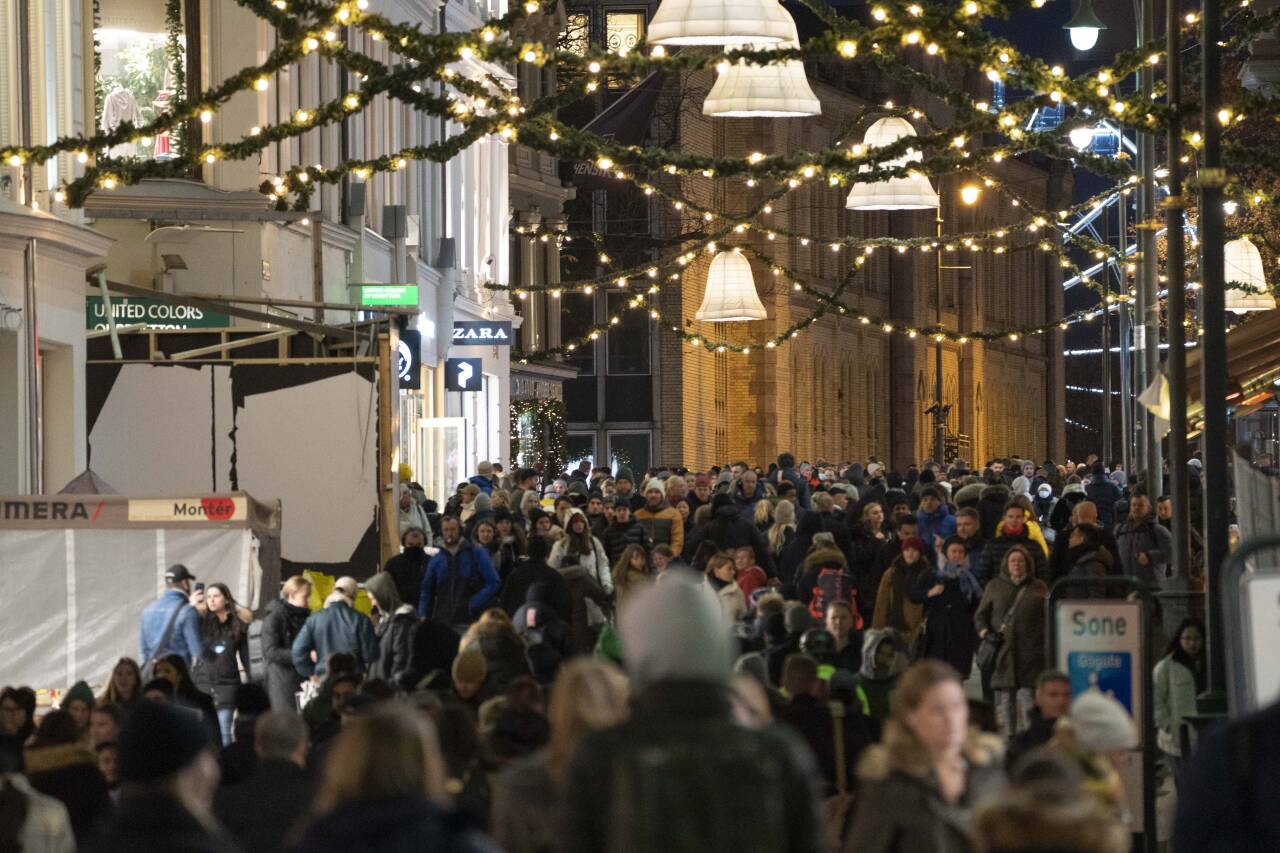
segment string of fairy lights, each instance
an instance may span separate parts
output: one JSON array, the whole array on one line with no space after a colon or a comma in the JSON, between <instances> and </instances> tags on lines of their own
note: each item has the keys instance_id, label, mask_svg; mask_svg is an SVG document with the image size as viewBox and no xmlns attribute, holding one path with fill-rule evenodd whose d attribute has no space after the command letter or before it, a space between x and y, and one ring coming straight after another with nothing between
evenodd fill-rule
<instances>
[{"instance_id":1,"label":"string of fairy lights","mask_svg":"<svg viewBox=\"0 0 1280 853\"><path fill-rule=\"evenodd\" d=\"M999 3L970 0L948 7L886 0L870 8L871 25L840 17L821 0L801 0L829 29L800 47L673 52L643 44L625 55L589 48L575 53L526 37L523 24L544 9L532 0L471 32L428 33L369 12L366 0L332 3L311 0L236 0L276 28L278 43L264 61L173 104L145 125L122 124L112 131L57 139L45 145L0 147L0 162L15 168L72 155L83 173L60 186L51 196L56 203L80 207L91 194L225 160L245 160L276 143L343 120L384 96L448 120L458 132L442 141L333 165L301 165L263 181L261 189L279 209L309 210L316 186L403 170L416 161L446 161L488 134L563 158L584 160L671 202L675 209L716 228L661 258L597 277L545 287L552 294L628 285L633 277L649 283L627 305L662 319L653 298L703 251L715 252L722 241L755 233L765 241L824 242L834 251L856 250L848 276L829 292L810 286L754 245L731 247L754 255L778 277L814 299L814 312L758 346L774 348L829 313L913 337L925 334L959 343L1035 334L1096 316L1102 309L1082 311L1037 327L964 333L942 328L899 328L840 300L869 255L881 246L899 251L1012 251L1035 248L1052 253L1087 286L1097 288L1066 254L1079 249L1108 264L1124 262L1117 249L1062 226L1067 217L1096 203L1096 197L1053 215L1037 209L994 171L1003 160L1035 151L1117 179L1127 194L1137 181L1131 162L1079 152L1063 143L1062 131L1106 119L1154 133L1170 120L1158 84L1152 98L1121 92L1121 82L1145 65L1162 62L1163 41L1117 55L1110 65L1078 77L1023 53L980 27L983 18L1045 1ZM690 72L740 62L760 64L794 60L870 63L900 80L909 80L957 111L950 126L875 148L842 140L821 150L730 158L619 144L556 120L555 111L597 91L605 75L636 78L655 70ZM841 187L919 173L935 177L956 173L974 176L1027 212L1025 221L962 234L905 238L843 236L825 239L760 222L780 197L813 181ZM124 142L140 142L193 121L208 126L219 108L237 93L269 90L274 76L314 52L341 66L361 82L349 92L269 126L252 128L240 139L186 146L170 161L110 158L105 151ZM777 188L745 215L731 217L682 197L653 176L743 180L748 187L776 181ZM564 84L561 91L526 104L492 73L475 80L454 66L472 60L497 64L554 64ZM990 80L1029 91L1032 96L998 109L912 63L927 56L976 67ZM1280 118L1280 103L1246 92L1217 116L1225 129ZM1226 46L1241 48L1280 22L1280 10L1257 13L1240 0ZM1264 147L1233 143L1226 138L1229 165L1280 165L1280 155ZM1052 132L1025 127L1035 108L1072 105L1076 113ZM404 63L390 67L352 46L357 35L386 44ZM1232 185L1227 196L1240 204L1274 205L1273 197L1241 185ZM749 352L753 345L712 342L674 326L691 344ZM569 352L621 321L616 317L561 349ZM1200 132L1189 126L1183 133L1191 159L1202 144ZM921 122L925 114L885 105L879 114L907 114ZM491 290L514 290L518 299L537 290L490 283ZM1199 20L1190 12L1183 21L1184 38L1192 36ZM889 163L913 151L919 161L896 167ZM1128 301L1124 293L1104 295L1108 303ZM998 143L979 148L992 135Z\"/></svg>"}]
</instances>

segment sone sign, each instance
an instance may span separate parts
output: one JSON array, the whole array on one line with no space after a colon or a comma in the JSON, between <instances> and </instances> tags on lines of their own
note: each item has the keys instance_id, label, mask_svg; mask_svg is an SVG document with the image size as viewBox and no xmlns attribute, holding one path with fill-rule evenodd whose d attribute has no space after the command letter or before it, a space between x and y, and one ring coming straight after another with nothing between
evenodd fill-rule
<instances>
[{"instance_id":1,"label":"sone sign","mask_svg":"<svg viewBox=\"0 0 1280 853\"><path fill-rule=\"evenodd\" d=\"M1112 600L1065 600L1057 602L1058 667L1070 676L1073 697L1092 686L1112 695L1123 705L1135 721L1142 721L1142 674L1146 665L1141 648L1141 607L1140 603Z\"/></svg>"}]
</instances>

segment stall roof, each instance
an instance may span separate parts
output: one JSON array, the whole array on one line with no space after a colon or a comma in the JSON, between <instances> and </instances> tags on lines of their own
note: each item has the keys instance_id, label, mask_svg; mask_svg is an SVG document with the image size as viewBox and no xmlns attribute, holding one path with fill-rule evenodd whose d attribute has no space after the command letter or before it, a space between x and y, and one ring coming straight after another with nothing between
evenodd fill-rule
<instances>
[{"instance_id":1,"label":"stall roof","mask_svg":"<svg viewBox=\"0 0 1280 853\"><path fill-rule=\"evenodd\" d=\"M281 521L281 502L262 502L243 492L161 497L135 497L110 494L74 494L0 496L0 529L44 529L89 528L110 529L147 528L189 529L203 527L249 527L266 534L279 536Z\"/></svg>"}]
</instances>

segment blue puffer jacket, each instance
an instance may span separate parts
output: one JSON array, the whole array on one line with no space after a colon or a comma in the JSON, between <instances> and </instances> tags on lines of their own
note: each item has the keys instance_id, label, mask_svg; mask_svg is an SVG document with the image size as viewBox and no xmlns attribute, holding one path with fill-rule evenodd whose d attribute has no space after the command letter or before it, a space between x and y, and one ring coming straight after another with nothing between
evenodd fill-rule
<instances>
[{"instance_id":1,"label":"blue puffer jacket","mask_svg":"<svg viewBox=\"0 0 1280 853\"><path fill-rule=\"evenodd\" d=\"M495 597L500 586L500 579L486 551L463 539L455 555L443 548L430 559L422 583L418 607L419 616L434 619L448 625L460 625L470 623Z\"/></svg>"},{"instance_id":2,"label":"blue puffer jacket","mask_svg":"<svg viewBox=\"0 0 1280 853\"><path fill-rule=\"evenodd\" d=\"M935 547L935 535L944 539L956 533L956 520L946 504L941 504L937 510L932 513L927 513L923 509L919 509L916 514L918 526L917 536L923 541L928 551L933 554Z\"/></svg>"}]
</instances>

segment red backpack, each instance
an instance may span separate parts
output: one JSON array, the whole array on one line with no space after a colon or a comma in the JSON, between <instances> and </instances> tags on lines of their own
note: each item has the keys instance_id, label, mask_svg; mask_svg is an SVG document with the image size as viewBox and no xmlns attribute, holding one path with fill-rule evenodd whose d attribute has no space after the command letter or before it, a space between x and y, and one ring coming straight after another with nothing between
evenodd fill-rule
<instances>
[{"instance_id":1,"label":"red backpack","mask_svg":"<svg viewBox=\"0 0 1280 853\"><path fill-rule=\"evenodd\" d=\"M856 590L852 576L845 569L837 567L828 567L820 570L812 588L809 606L809 613L816 620L825 619L826 609L832 601L843 601L849 604L854 618L854 630L863 630L864 621L859 611L856 600Z\"/></svg>"}]
</instances>

